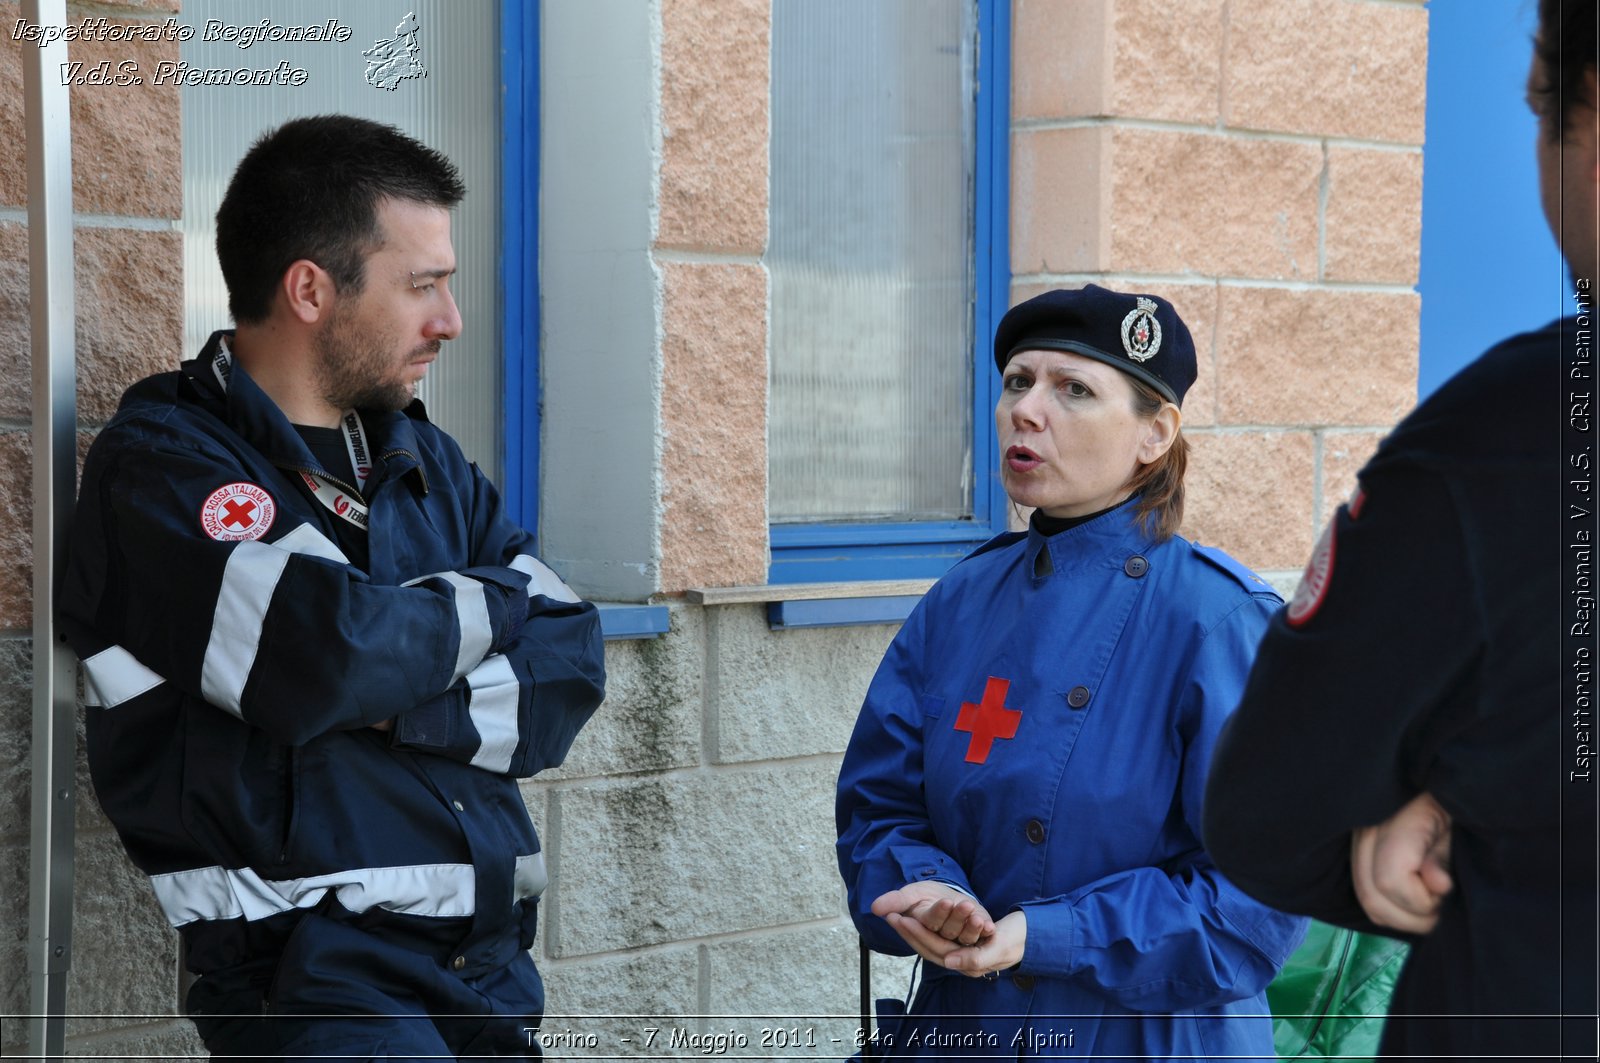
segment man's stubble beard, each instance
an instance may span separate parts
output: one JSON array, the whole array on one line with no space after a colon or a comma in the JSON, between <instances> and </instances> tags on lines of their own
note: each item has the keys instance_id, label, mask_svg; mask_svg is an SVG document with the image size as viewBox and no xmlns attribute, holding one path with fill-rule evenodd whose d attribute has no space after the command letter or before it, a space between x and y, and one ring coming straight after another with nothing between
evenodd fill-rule
<instances>
[{"instance_id":1,"label":"man's stubble beard","mask_svg":"<svg viewBox=\"0 0 1600 1063\"><path fill-rule=\"evenodd\" d=\"M361 330L347 310L337 307L325 328L316 337L318 386L324 400L339 410L356 409L395 411L405 408L415 398L415 384L398 376L405 366L394 364L392 353L393 347L384 336L374 337ZM418 349L437 348L435 343Z\"/></svg>"}]
</instances>

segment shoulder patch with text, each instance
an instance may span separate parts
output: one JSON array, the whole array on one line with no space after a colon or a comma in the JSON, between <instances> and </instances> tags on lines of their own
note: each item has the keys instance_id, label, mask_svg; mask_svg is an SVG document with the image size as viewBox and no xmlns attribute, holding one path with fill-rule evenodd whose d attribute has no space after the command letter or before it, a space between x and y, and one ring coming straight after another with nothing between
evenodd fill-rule
<instances>
[{"instance_id":1,"label":"shoulder patch with text","mask_svg":"<svg viewBox=\"0 0 1600 1063\"><path fill-rule=\"evenodd\" d=\"M214 540L226 542L257 540L266 534L274 522L276 508L273 499L263 488L249 482L236 482L219 487L207 497L201 508L200 519L203 531Z\"/></svg>"},{"instance_id":2,"label":"shoulder patch with text","mask_svg":"<svg viewBox=\"0 0 1600 1063\"><path fill-rule=\"evenodd\" d=\"M1291 627L1302 628L1315 616L1326 598L1333 573L1337 549L1337 533L1338 515L1337 512L1324 529L1316 545L1297 589L1286 610L1286 620ZM1365 492L1359 489L1343 508L1353 520L1359 517L1365 502Z\"/></svg>"}]
</instances>

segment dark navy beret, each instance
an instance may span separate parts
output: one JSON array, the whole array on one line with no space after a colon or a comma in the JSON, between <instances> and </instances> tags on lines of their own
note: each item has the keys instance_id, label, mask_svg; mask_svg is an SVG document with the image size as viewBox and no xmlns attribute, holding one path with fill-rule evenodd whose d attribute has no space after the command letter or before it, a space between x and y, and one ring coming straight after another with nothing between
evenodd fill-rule
<instances>
[{"instance_id":1,"label":"dark navy beret","mask_svg":"<svg viewBox=\"0 0 1600 1063\"><path fill-rule=\"evenodd\" d=\"M1090 284L1081 289L1049 291L1014 306L1002 317L994 339L994 358L1001 371L1013 355L1023 350L1040 349L1072 352L1112 365L1147 384L1180 407L1184 396L1197 377L1196 356L1191 334L1170 302L1155 296L1119 293Z\"/></svg>"}]
</instances>

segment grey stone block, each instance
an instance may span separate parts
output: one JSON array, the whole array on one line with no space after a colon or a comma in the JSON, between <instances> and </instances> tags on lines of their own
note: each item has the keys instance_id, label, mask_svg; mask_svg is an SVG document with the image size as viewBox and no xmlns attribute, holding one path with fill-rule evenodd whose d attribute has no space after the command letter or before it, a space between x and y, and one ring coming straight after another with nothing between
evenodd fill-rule
<instances>
[{"instance_id":1,"label":"grey stone block","mask_svg":"<svg viewBox=\"0 0 1600 1063\"><path fill-rule=\"evenodd\" d=\"M524 803L534 824L544 850L548 851L550 844L547 828L549 819L546 796L546 788L530 781L522 781L520 788Z\"/></svg>"},{"instance_id":2,"label":"grey stone block","mask_svg":"<svg viewBox=\"0 0 1600 1063\"><path fill-rule=\"evenodd\" d=\"M707 690L713 742L710 754L719 763L785 758L821 753L840 753L845 749L867 687L898 626L880 625L771 631L767 627L764 606L725 606L710 610Z\"/></svg>"},{"instance_id":3,"label":"grey stone block","mask_svg":"<svg viewBox=\"0 0 1600 1063\"><path fill-rule=\"evenodd\" d=\"M33 682L31 640L25 639L0 639L0 839L25 839L29 836L31 811ZM93 794L85 752L84 709L79 707L74 725L75 787L74 819L76 831L82 833L106 830L110 825Z\"/></svg>"},{"instance_id":4,"label":"grey stone block","mask_svg":"<svg viewBox=\"0 0 1600 1063\"><path fill-rule=\"evenodd\" d=\"M833 855L832 801L837 764L829 759L736 770L682 773L552 790L551 817L555 851L554 904L546 926L549 954L565 957L827 918L840 913L842 892Z\"/></svg>"},{"instance_id":5,"label":"grey stone block","mask_svg":"<svg viewBox=\"0 0 1600 1063\"><path fill-rule=\"evenodd\" d=\"M704 629L703 609L676 603L671 608L671 631L655 639L613 641L606 645L607 699L577 738L564 766L541 774L543 781L653 771L697 765L700 759Z\"/></svg>"},{"instance_id":6,"label":"grey stone block","mask_svg":"<svg viewBox=\"0 0 1600 1063\"><path fill-rule=\"evenodd\" d=\"M852 928L842 921L835 925L776 932L707 944L709 1009L714 1014L747 1016L780 1022L851 1014L856 1009L858 964L857 937Z\"/></svg>"},{"instance_id":7,"label":"grey stone block","mask_svg":"<svg viewBox=\"0 0 1600 1063\"><path fill-rule=\"evenodd\" d=\"M147 877L131 864L114 834L80 835L77 846L73 939L73 968L68 992L71 1010L82 1017L68 1020L68 1036L94 1032L180 1013L177 997L179 939L160 910Z\"/></svg>"},{"instance_id":8,"label":"grey stone block","mask_svg":"<svg viewBox=\"0 0 1600 1063\"><path fill-rule=\"evenodd\" d=\"M31 770L32 682L31 639L0 639L0 839L26 839L29 830Z\"/></svg>"},{"instance_id":9,"label":"grey stone block","mask_svg":"<svg viewBox=\"0 0 1600 1063\"><path fill-rule=\"evenodd\" d=\"M29 908L28 895L29 856L27 838L23 837L0 844L0 896L7 898L8 903L0 904L0 1014L20 1015L28 1013L30 988L27 973L27 952ZM1 1037L9 1045L23 1036L20 1030L13 1033L10 1022Z\"/></svg>"},{"instance_id":10,"label":"grey stone block","mask_svg":"<svg viewBox=\"0 0 1600 1063\"><path fill-rule=\"evenodd\" d=\"M698 1011L699 948L691 945L631 955L543 966L547 995L547 1008L543 1032L552 1055L602 1055L614 1052L618 1057L663 1056L660 1046L667 1041L672 1027L681 1026ZM575 1046L564 1052L561 1037L593 1036L597 1043L593 1048Z\"/></svg>"},{"instance_id":11,"label":"grey stone block","mask_svg":"<svg viewBox=\"0 0 1600 1063\"><path fill-rule=\"evenodd\" d=\"M72 964L67 982L68 1037L92 1034L178 1014L176 994L178 938L158 909L147 878L130 865L114 835L83 835L77 840L72 938ZM26 1014L31 1008L27 963L29 854L25 840L0 848L0 892L18 901L0 908L0 1013Z\"/></svg>"},{"instance_id":12,"label":"grey stone block","mask_svg":"<svg viewBox=\"0 0 1600 1063\"><path fill-rule=\"evenodd\" d=\"M859 940L851 924L842 920L836 925L779 932L707 945L708 1012L725 1017L723 1025L745 1035L751 1052L791 1058L808 1054L843 1058L855 1051L859 1019ZM905 998L914 958L872 955L873 998Z\"/></svg>"},{"instance_id":13,"label":"grey stone block","mask_svg":"<svg viewBox=\"0 0 1600 1063\"><path fill-rule=\"evenodd\" d=\"M191 1023L185 1019L157 1026L125 1029L69 1042L67 1046L73 1060L93 1060L97 1063L147 1063L152 1060L204 1060L209 1058L204 1045Z\"/></svg>"}]
</instances>

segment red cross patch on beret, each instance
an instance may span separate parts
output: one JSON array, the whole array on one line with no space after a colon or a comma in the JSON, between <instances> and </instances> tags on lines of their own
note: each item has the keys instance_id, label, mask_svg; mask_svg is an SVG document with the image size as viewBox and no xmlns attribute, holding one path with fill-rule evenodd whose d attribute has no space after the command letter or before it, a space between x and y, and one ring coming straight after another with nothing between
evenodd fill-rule
<instances>
[{"instance_id":1,"label":"red cross patch on beret","mask_svg":"<svg viewBox=\"0 0 1600 1063\"><path fill-rule=\"evenodd\" d=\"M223 542L256 540L265 535L275 519L275 502L263 488L247 482L236 482L219 487L207 497L201 508L200 519L202 528L209 537Z\"/></svg>"}]
</instances>

